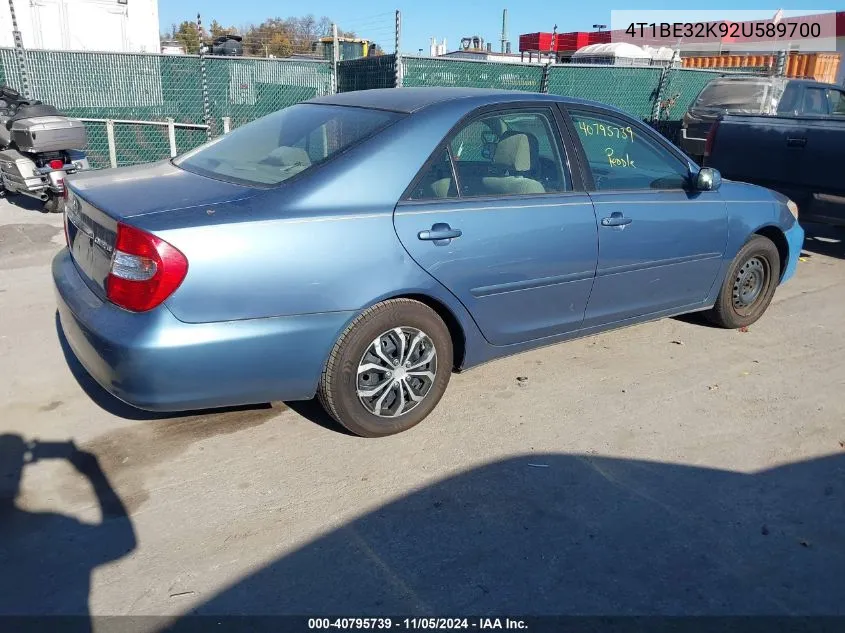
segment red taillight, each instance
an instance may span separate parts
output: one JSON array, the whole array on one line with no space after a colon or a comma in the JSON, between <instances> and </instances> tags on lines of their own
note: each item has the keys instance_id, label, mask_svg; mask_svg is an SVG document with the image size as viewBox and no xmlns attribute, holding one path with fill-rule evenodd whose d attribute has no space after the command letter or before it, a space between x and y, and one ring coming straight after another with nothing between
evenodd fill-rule
<instances>
[{"instance_id":1,"label":"red taillight","mask_svg":"<svg viewBox=\"0 0 845 633\"><path fill-rule=\"evenodd\" d=\"M107 298L117 305L126 309L139 312L151 310L167 299L179 286L187 275L188 263L186 258L179 250L157 237L133 227L119 223L110 272L106 282Z\"/></svg>"},{"instance_id":2,"label":"red taillight","mask_svg":"<svg viewBox=\"0 0 845 633\"><path fill-rule=\"evenodd\" d=\"M54 159L49 162L49 166L50 168L55 170L62 169L64 166L64 161L59 159Z\"/></svg>"},{"instance_id":3,"label":"red taillight","mask_svg":"<svg viewBox=\"0 0 845 633\"><path fill-rule=\"evenodd\" d=\"M718 120L714 121L709 130L705 141L704 154L705 158L709 157L712 153L713 148L717 131L718 130L719 122Z\"/></svg>"}]
</instances>

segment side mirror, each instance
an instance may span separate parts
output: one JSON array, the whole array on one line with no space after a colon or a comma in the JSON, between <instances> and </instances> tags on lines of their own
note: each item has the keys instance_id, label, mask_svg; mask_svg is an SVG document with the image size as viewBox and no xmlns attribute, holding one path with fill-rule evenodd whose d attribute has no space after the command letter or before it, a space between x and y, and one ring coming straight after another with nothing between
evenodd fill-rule
<instances>
[{"instance_id":1,"label":"side mirror","mask_svg":"<svg viewBox=\"0 0 845 633\"><path fill-rule=\"evenodd\" d=\"M720 172L715 169L707 167L703 167L698 172L695 179L695 191L715 191L719 189L722 180Z\"/></svg>"}]
</instances>

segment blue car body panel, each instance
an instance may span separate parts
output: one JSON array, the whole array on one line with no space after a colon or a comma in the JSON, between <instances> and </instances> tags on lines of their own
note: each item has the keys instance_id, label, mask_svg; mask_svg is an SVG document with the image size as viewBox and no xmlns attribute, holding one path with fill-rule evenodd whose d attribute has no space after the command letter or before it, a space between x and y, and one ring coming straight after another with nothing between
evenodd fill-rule
<instances>
[{"instance_id":1,"label":"blue car body panel","mask_svg":"<svg viewBox=\"0 0 845 633\"><path fill-rule=\"evenodd\" d=\"M585 326L612 323L653 311L693 308L703 304L720 269L727 242L728 220L726 205L719 191L689 193L682 191L609 191L591 193L599 221L615 212L630 220L630 224L617 227L601 227L599 234L599 258L594 286L585 318Z\"/></svg>"},{"instance_id":2,"label":"blue car body panel","mask_svg":"<svg viewBox=\"0 0 845 633\"><path fill-rule=\"evenodd\" d=\"M278 187L252 187L216 180L182 170L169 162L77 175L68 187L83 201L82 208L114 229L119 221L153 233L179 249L189 261L188 276L162 305L146 313L130 313L104 300L103 279L91 280L66 249L54 259L53 271L62 328L73 351L95 379L114 395L136 406L156 410L178 410L314 397L330 348L357 315L379 301L400 296L420 298L447 317L456 339L456 369L465 369L499 357L617 327L713 306L733 256L756 231L781 240L787 255L781 280L786 281L794 272L804 235L781 196L763 188L725 181L718 192L598 192L580 188L568 193L427 201L402 200L410 182L456 124L478 108L511 104L551 107L567 103L613 110L607 106L546 95L465 89L398 89L331 95L315 102L392 110L404 115L377 135ZM441 242L419 240L419 232L443 223L462 231L461 237ZM633 219L623 228L602 226L601 219L616 210Z\"/></svg>"},{"instance_id":3,"label":"blue car body panel","mask_svg":"<svg viewBox=\"0 0 845 633\"><path fill-rule=\"evenodd\" d=\"M61 326L70 348L96 381L118 398L143 409L167 411L226 406L280 400L297 400L313 398L324 360L335 341L334 336L355 316L355 312L335 312L284 317L192 324L181 323L164 305L145 313L130 313L100 299L83 280L65 249L52 261Z\"/></svg>"},{"instance_id":4,"label":"blue car body panel","mask_svg":"<svg viewBox=\"0 0 845 633\"><path fill-rule=\"evenodd\" d=\"M786 231L785 236L787 240L790 256L781 278L781 283L788 281L794 276L797 268L798 258L802 249L805 235L803 228L796 221L793 226Z\"/></svg>"},{"instance_id":5,"label":"blue car body panel","mask_svg":"<svg viewBox=\"0 0 845 633\"><path fill-rule=\"evenodd\" d=\"M581 325L594 280L597 254L596 221L590 197L583 193L566 193L552 196L517 196L506 199L457 199L445 202L401 203L396 211L394 221L399 239L417 263L452 292L474 317L487 341L494 345L505 345L579 329ZM418 232L432 228L436 224L444 224L462 230L462 237L443 244L418 239Z\"/></svg>"}]
</instances>

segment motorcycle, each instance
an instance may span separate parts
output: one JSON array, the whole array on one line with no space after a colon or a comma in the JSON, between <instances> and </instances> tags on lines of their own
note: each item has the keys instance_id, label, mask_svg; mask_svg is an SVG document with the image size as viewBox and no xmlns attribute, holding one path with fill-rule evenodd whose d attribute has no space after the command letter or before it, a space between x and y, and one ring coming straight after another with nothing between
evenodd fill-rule
<instances>
[{"instance_id":1,"label":"motorcycle","mask_svg":"<svg viewBox=\"0 0 845 633\"><path fill-rule=\"evenodd\" d=\"M86 129L81 121L64 116L53 106L34 100L25 99L20 93L6 86L0 86L0 178L2 182L2 195L13 193L25 195L42 201L46 212L62 212L62 200L65 176L91 168L84 150L87 146Z\"/></svg>"}]
</instances>

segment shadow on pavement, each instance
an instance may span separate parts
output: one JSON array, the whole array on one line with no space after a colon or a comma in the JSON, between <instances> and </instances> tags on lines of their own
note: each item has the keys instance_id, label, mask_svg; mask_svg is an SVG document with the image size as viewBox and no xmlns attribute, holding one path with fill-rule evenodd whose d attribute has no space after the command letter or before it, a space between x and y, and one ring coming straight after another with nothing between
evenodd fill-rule
<instances>
[{"instance_id":1,"label":"shadow on pavement","mask_svg":"<svg viewBox=\"0 0 845 633\"><path fill-rule=\"evenodd\" d=\"M458 614L499 615L589 614L716 615L749 614L794 615L845 614L842 584L845 568L845 454L792 464L751 475L689 466L577 455L537 454L492 463L433 484L359 518L264 567L196 608L191 614L353 614L357 617L396 614L440 616ZM188 629L196 621L187 616L176 622L173 630Z\"/></svg>"},{"instance_id":2,"label":"shadow on pavement","mask_svg":"<svg viewBox=\"0 0 845 633\"><path fill-rule=\"evenodd\" d=\"M72 442L26 442L18 435L3 433L0 437L0 571L0 615L68 615L87 616L91 575L98 566L119 559L136 548L136 536L124 504L112 488L95 455L78 449ZM19 507L20 482L26 466L41 460L66 460L88 481L101 511L102 518L98 524L88 524L69 516L47 511L28 511ZM91 626L87 617L74 620L74 631L90 630Z\"/></svg>"},{"instance_id":3,"label":"shadow on pavement","mask_svg":"<svg viewBox=\"0 0 845 633\"><path fill-rule=\"evenodd\" d=\"M845 227L841 227L812 223L802 223L805 233L805 238L803 250L812 254L816 254L843 259L845 259Z\"/></svg>"},{"instance_id":4,"label":"shadow on pavement","mask_svg":"<svg viewBox=\"0 0 845 633\"><path fill-rule=\"evenodd\" d=\"M31 197L19 194L14 194L10 195L7 193L1 197L3 197L11 204L19 208L40 213L46 213L44 210L44 202Z\"/></svg>"}]
</instances>

